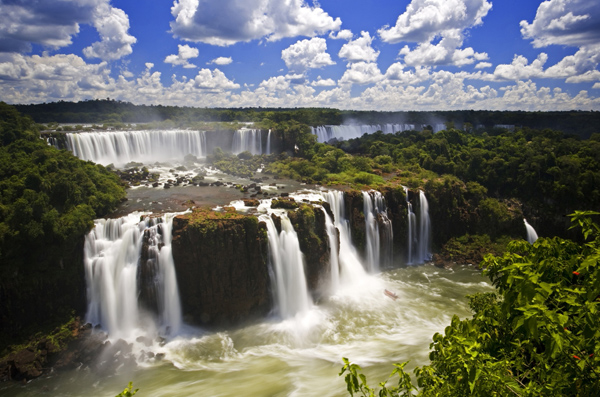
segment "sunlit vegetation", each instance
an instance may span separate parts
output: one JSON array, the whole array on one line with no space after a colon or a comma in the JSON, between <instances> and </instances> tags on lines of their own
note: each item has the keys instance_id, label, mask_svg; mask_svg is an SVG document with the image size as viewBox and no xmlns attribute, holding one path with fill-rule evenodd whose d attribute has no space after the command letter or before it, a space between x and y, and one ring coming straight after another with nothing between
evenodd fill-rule
<instances>
[{"instance_id":1,"label":"sunlit vegetation","mask_svg":"<svg viewBox=\"0 0 600 397\"><path fill-rule=\"evenodd\" d=\"M20 303L9 299L13 294L8 292L17 289L17 296L40 295L40 289L55 278L61 277L53 266L63 266L58 269L70 274L67 270L75 266L80 267L80 263L66 263L69 254L83 241L83 236L93 227L93 220L112 211L125 196L125 192L117 176L101 166L80 160L67 151L55 149L39 138L39 133L31 119L22 116L12 107L0 102L0 296L6 300L1 307L3 324L8 330L21 314L10 313L9 307L18 308Z\"/></svg>"},{"instance_id":2,"label":"sunlit vegetation","mask_svg":"<svg viewBox=\"0 0 600 397\"><path fill-rule=\"evenodd\" d=\"M431 345L430 364L414 370L420 396L593 396L600 390L600 333L597 317L600 306L600 227L592 219L599 212L577 212L571 215L574 226L581 230L585 242L581 244L559 238L541 239L532 245L520 240L509 244L507 252L501 256L487 256L482 265L496 289L495 293L477 294L469 297L473 318L462 320L455 316L444 332L435 334ZM408 373L404 369L406 363L397 365L388 382L382 382L377 389L369 385L359 366L346 361L340 375L344 374L349 394L368 396L412 396L417 392Z\"/></svg>"}]
</instances>

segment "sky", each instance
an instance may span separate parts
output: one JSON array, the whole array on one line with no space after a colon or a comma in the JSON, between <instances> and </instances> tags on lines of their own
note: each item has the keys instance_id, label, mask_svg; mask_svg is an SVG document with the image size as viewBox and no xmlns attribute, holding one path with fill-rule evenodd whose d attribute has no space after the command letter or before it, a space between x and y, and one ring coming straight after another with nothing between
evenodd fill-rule
<instances>
[{"instance_id":1,"label":"sky","mask_svg":"<svg viewBox=\"0 0 600 397\"><path fill-rule=\"evenodd\" d=\"M600 1L589 0L229 0L0 0L0 101L19 104L112 98L137 104L206 107L331 107L341 109L393 111L426 110L600 110Z\"/></svg>"}]
</instances>

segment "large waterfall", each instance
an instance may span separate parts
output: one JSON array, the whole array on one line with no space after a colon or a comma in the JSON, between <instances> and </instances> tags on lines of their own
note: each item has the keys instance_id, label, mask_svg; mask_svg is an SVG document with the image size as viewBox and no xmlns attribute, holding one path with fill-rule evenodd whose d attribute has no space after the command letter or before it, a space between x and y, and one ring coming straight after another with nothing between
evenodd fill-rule
<instances>
[{"instance_id":1,"label":"large waterfall","mask_svg":"<svg viewBox=\"0 0 600 397\"><path fill-rule=\"evenodd\" d=\"M204 131L182 130L143 130L141 131L119 131L70 133L66 134L67 147L76 156L84 160L88 160L105 165L111 164L122 165L132 161L141 162L148 162L165 161L175 159L181 160L186 155L191 154L198 157L206 157L206 137Z\"/></svg>"},{"instance_id":2,"label":"large waterfall","mask_svg":"<svg viewBox=\"0 0 600 397\"><path fill-rule=\"evenodd\" d=\"M435 133L445 129L445 125L440 123L435 123L431 125L419 125L402 123L404 124L385 124L361 125L357 124L335 125L324 125L311 127L311 133L317 136L318 142L324 143L330 141L331 139L344 140L359 138L365 134L372 134L380 130L385 134L390 134L407 131L420 130L431 127Z\"/></svg>"},{"instance_id":3,"label":"large waterfall","mask_svg":"<svg viewBox=\"0 0 600 397\"><path fill-rule=\"evenodd\" d=\"M523 219L526 228L527 236L527 241L531 244L533 244L538 238L537 232L535 230L527 221L526 219Z\"/></svg>"},{"instance_id":4,"label":"large waterfall","mask_svg":"<svg viewBox=\"0 0 600 397\"><path fill-rule=\"evenodd\" d=\"M147 320L140 309L138 298L140 291L138 278L143 266L150 266L154 286L158 315L154 325L159 327L163 333L176 334L180 329L182 318L174 266L171 251L171 241L172 215L167 215L161 218L150 218L147 214L134 213L117 219L100 219L95 221L95 227L86 237L84 252L84 259L88 300L87 321L95 325L99 324L112 335L130 336L135 329L143 326L148 327ZM147 244L147 263L141 263L143 244Z\"/></svg>"},{"instance_id":5,"label":"large waterfall","mask_svg":"<svg viewBox=\"0 0 600 397\"><path fill-rule=\"evenodd\" d=\"M276 299L277 309L281 317L285 319L293 317L297 314L307 312L313 304L308 291L304 269L304 258L300 248L298 237L286 213L280 213L281 230L279 234L272 218L268 215L261 215L259 219L265 222L267 226L270 255L270 261L273 268L274 278L274 287Z\"/></svg>"},{"instance_id":6,"label":"large waterfall","mask_svg":"<svg viewBox=\"0 0 600 397\"><path fill-rule=\"evenodd\" d=\"M247 151L254 155L259 155L263 154L262 145L262 131L259 129L242 128L237 130L236 130L233 137L232 148L231 150L233 154L238 154L242 152Z\"/></svg>"}]
</instances>

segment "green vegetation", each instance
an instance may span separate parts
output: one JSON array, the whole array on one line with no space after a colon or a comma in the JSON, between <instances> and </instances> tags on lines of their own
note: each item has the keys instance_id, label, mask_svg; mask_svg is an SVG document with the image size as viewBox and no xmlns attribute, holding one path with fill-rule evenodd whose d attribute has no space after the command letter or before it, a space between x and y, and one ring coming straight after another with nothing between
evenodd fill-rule
<instances>
[{"instance_id":1,"label":"green vegetation","mask_svg":"<svg viewBox=\"0 0 600 397\"><path fill-rule=\"evenodd\" d=\"M131 397L135 395L139 390L139 388L134 390L133 389L133 383L131 382L129 382L127 387L120 393L115 396L116 397Z\"/></svg>"},{"instance_id":2,"label":"green vegetation","mask_svg":"<svg viewBox=\"0 0 600 397\"><path fill-rule=\"evenodd\" d=\"M93 219L103 216L112 210L126 195L116 175L99 165L79 160L70 153L50 147L41 139L34 123L28 118L22 116L12 107L0 102L0 302L1 334L16 335L27 322L44 322L60 312L68 316L81 299L79 295L83 287L79 285L82 262L74 263L74 258L79 258L84 235L93 227ZM62 299L54 300L49 297L66 288L67 292ZM3 343L8 342L9 337L3 337Z\"/></svg>"},{"instance_id":3,"label":"green vegetation","mask_svg":"<svg viewBox=\"0 0 600 397\"><path fill-rule=\"evenodd\" d=\"M420 396L593 396L600 390L600 331L597 318L600 307L600 226L591 219L600 212L576 212L570 216L575 226L580 228L585 242L581 244L559 238L542 238L532 245L522 241L512 241L503 256L487 255L482 265L498 293L477 294L469 297L473 318L462 320L455 316L443 334L435 334L431 345L430 364L414 370ZM345 359L341 374L347 373L346 382L350 394L358 393L365 396L374 396L377 391L368 386L367 380L358 366ZM393 374L399 376L398 387L388 387L384 381L380 385L379 396L412 396L414 388L403 364L397 364Z\"/></svg>"}]
</instances>

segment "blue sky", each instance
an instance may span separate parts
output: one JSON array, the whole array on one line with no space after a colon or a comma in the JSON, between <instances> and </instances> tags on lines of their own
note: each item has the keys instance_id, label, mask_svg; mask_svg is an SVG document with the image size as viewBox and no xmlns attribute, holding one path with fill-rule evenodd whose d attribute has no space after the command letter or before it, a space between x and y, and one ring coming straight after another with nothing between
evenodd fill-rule
<instances>
[{"instance_id":1,"label":"blue sky","mask_svg":"<svg viewBox=\"0 0 600 397\"><path fill-rule=\"evenodd\" d=\"M108 97L140 104L155 104L206 107L334 107L342 109L405 110L489 109L498 110L600 110L600 3L586 0L318 0L184 0L166 1L104 0L0 0L0 100L10 103L37 103L61 100L75 101Z\"/></svg>"}]
</instances>

